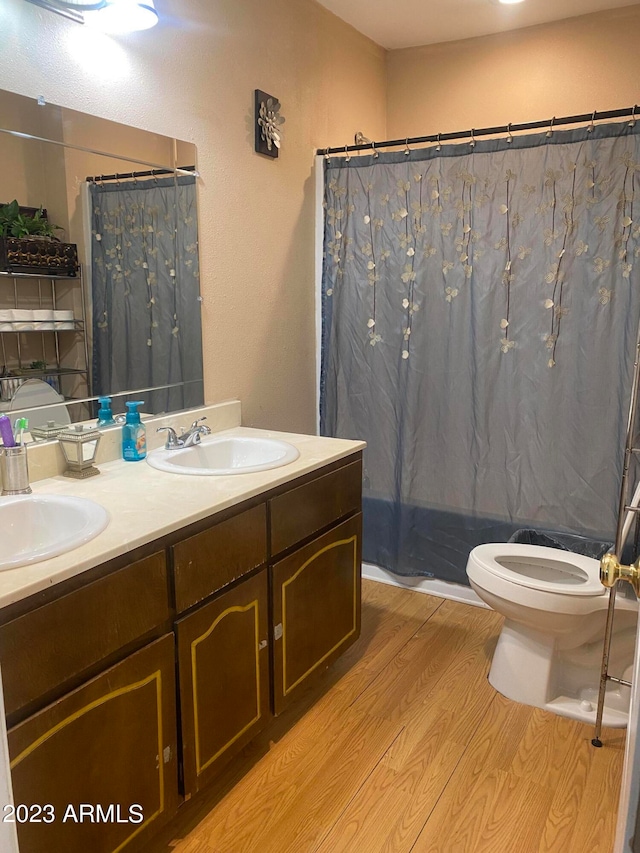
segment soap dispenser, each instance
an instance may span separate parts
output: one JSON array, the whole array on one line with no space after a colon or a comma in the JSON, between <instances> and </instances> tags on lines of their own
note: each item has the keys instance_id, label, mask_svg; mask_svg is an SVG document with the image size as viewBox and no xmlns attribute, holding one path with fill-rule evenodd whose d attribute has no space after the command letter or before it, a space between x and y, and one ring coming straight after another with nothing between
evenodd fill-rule
<instances>
[{"instance_id":1,"label":"soap dispenser","mask_svg":"<svg viewBox=\"0 0 640 853\"><path fill-rule=\"evenodd\" d=\"M111 408L111 397L99 397L98 399L100 406L98 413L97 428L111 425L115 425L115 422Z\"/></svg>"},{"instance_id":2,"label":"soap dispenser","mask_svg":"<svg viewBox=\"0 0 640 853\"><path fill-rule=\"evenodd\" d=\"M126 461L139 461L145 459L146 455L146 429L140 418L138 407L144 404L142 400L137 402L126 402L127 409L128 409L122 435L122 447L123 459Z\"/></svg>"}]
</instances>

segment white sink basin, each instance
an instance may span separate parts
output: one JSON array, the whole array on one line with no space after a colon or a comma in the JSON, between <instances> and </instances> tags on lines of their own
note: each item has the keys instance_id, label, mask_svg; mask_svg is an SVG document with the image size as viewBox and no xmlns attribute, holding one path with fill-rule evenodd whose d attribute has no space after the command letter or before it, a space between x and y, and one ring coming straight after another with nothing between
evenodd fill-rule
<instances>
[{"instance_id":1,"label":"white sink basin","mask_svg":"<svg viewBox=\"0 0 640 853\"><path fill-rule=\"evenodd\" d=\"M0 571L38 562L69 551L91 540L106 528L110 519L108 512L95 502L81 498L51 495L32 495L0 498Z\"/></svg>"},{"instance_id":2,"label":"white sink basin","mask_svg":"<svg viewBox=\"0 0 640 853\"><path fill-rule=\"evenodd\" d=\"M147 462L153 467L166 472L192 475L213 476L222 476L263 471L286 465L298 458L300 452L292 445L283 441L258 437L240 436L223 436L205 439L199 444L187 448L166 450L161 448L148 454Z\"/></svg>"}]
</instances>

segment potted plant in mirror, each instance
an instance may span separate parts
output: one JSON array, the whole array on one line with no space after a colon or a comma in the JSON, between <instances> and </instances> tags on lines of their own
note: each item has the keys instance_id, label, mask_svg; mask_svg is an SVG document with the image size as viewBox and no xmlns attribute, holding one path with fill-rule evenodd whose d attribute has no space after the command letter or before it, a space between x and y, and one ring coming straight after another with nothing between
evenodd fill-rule
<instances>
[{"instance_id":1,"label":"potted plant in mirror","mask_svg":"<svg viewBox=\"0 0 640 853\"><path fill-rule=\"evenodd\" d=\"M63 231L60 227L49 222L46 212L42 207L36 209L23 207L14 199L11 203L0 205L0 269L10 272L71 276L77 275L78 267L77 248L75 244L61 242L56 235L56 231Z\"/></svg>"}]
</instances>

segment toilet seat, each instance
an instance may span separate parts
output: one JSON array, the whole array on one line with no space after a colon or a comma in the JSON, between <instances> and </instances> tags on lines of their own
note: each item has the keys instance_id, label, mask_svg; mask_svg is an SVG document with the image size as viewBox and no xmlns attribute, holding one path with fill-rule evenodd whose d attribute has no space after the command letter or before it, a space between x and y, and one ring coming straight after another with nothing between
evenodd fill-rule
<instances>
[{"instance_id":1,"label":"toilet seat","mask_svg":"<svg viewBox=\"0 0 640 853\"><path fill-rule=\"evenodd\" d=\"M603 596L606 591L599 578L599 562L591 558L570 552L541 546L511 543L490 543L475 547L471 553L470 558L476 565L492 575L503 580L529 589L573 596Z\"/></svg>"}]
</instances>

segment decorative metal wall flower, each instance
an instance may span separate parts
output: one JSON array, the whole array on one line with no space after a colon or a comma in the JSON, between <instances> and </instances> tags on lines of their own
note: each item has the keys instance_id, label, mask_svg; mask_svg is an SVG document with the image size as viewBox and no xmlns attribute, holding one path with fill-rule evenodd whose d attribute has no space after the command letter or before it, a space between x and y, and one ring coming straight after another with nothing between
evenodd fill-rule
<instances>
[{"instance_id":1,"label":"decorative metal wall flower","mask_svg":"<svg viewBox=\"0 0 640 853\"><path fill-rule=\"evenodd\" d=\"M255 90L255 148L256 152L275 158L279 157L279 150L281 146L281 127L285 120L280 114L281 105L278 99L260 90Z\"/></svg>"}]
</instances>

